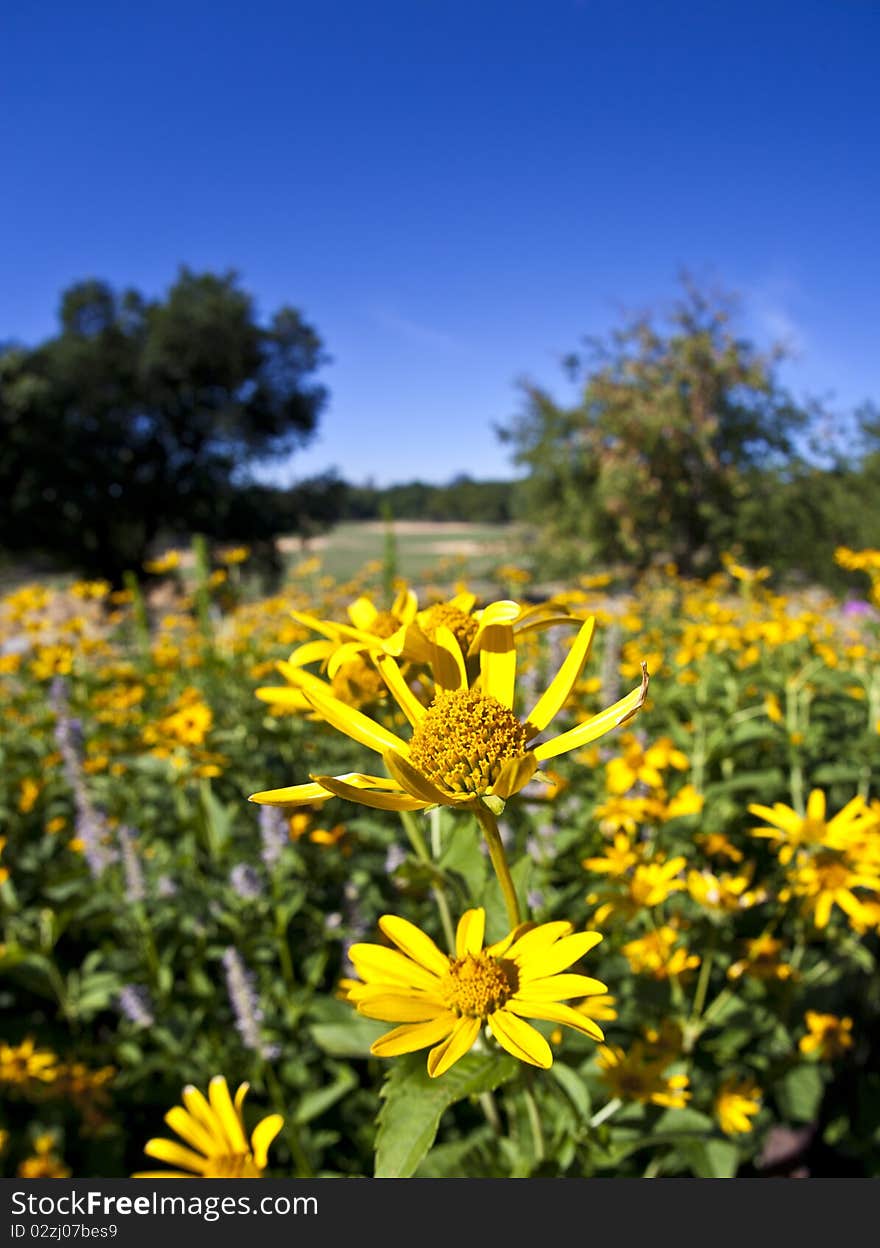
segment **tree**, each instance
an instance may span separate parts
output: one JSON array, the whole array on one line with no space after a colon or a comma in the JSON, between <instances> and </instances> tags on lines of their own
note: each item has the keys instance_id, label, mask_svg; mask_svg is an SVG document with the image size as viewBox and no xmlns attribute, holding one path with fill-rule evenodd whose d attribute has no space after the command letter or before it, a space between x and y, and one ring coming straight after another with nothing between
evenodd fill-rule
<instances>
[{"instance_id":1,"label":"tree","mask_svg":"<svg viewBox=\"0 0 880 1248\"><path fill-rule=\"evenodd\" d=\"M202 533L224 539L256 539L268 537L276 518L261 506L272 494L253 484L251 470L306 443L315 430L327 392L310 377L326 360L320 338L295 309L283 306L265 326L258 322L252 298L240 288L235 272L197 274L184 267L163 299L148 300L132 289L118 293L99 280L82 282L62 293L59 333L31 349L7 346L0 354L0 531L7 550L49 553L67 565L117 579L126 568L139 566L157 535Z\"/></svg>"},{"instance_id":2,"label":"tree","mask_svg":"<svg viewBox=\"0 0 880 1248\"><path fill-rule=\"evenodd\" d=\"M775 366L783 356L779 348L763 354L732 330L733 301L727 296L707 295L685 279L683 296L664 320L642 315L601 341L588 340L586 354L569 357L565 366L581 392L573 406L561 406L542 387L525 382L526 410L497 433L514 447L514 462L530 470L521 491L527 518L535 522L557 562L581 567L594 561L644 567L655 560L674 560L684 572L708 570L735 539L738 507L765 479L755 470L784 465L793 450L792 435L805 424L807 414L795 404L775 379Z\"/></svg>"}]
</instances>

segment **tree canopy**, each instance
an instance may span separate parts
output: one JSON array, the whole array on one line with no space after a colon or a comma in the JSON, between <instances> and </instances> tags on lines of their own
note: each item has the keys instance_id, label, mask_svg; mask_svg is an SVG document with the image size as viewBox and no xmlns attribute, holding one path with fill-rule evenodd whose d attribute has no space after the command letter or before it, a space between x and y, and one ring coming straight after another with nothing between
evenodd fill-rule
<instances>
[{"instance_id":1,"label":"tree canopy","mask_svg":"<svg viewBox=\"0 0 880 1248\"><path fill-rule=\"evenodd\" d=\"M312 376L327 360L320 337L294 307L282 306L265 325L259 322L252 297L241 288L236 273L195 273L184 266L163 298L147 299L135 290L114 291L105 281L82 281L62 293L58 334L33 347L7 346L0 353L0 525L6 550L50 553L67 565L114 578L140 563L158 534L202 532L219 538L256 539L269 536L277 525L263 504L273 495L250 479L253 467L302 447L314 433L327 392Z\"/></svg>"},{"instance_id":2,"label":"tree canopy","mask_svg":"<svg viewBox=\"0 0 880 1248\"><path fill-rule=\"evenodd\" d=\"M775 368L783 354L777 347L764 354L733 330L734 304L728 295L710 296L686 280L683 295L664 319L642 314L601 340L588 340L584 353L568 357L565 368L580 390L573 405L560 405L544 388L525 382L525 410L497 432L514 448L514 461L530 471L522 490L527 515L537 523L558 560L580 564L595 560L643 567L659 559L672 559L684 571L706 571L736 539L737 516L743 503L770 484L772 471L790 463L795 435L807 425L808 412L796 404L778 381Z\"/></svg>"}]
</instances>

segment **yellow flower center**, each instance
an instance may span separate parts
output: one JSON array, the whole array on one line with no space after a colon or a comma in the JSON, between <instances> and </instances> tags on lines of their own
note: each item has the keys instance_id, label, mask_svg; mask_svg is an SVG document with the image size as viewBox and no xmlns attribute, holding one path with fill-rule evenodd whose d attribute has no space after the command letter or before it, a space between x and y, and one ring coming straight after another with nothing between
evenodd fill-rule
<instances>
[{"instance_id":1,"label":"yellow flower center","mask_svg":"<svg viewBox=\"0 0 880 1248\"><path fill-rule=\"evenodd\" d=\"M386 692L386 686L378 671L360 656L356 656L339 667L332 679L332 691L336 698L355 708L371 705L383 698Z\"/></svg>"},{"instance_id":2,"label":"yellow flower center","mask_svg":"<svg viewBox=\"0 0 880 1248\"><path fill-rule=\"evenodd\" d=\"M452 960L448 971L441 981L440 994L446 1006L459 1015L485 1019L501 1008L518 988L518 977L514 963L493 958L484 951L476 955L468 954L462 958Z\"/></svg>"},{"instance_id":3,"label":"yellow flower center","mask_svg":"<svg viewBox=\"0 0 880 1248\"><path fill-rule=\"evenodd\" d=\"M260 1178L262 1173L254 1163L252 1155L248 1152L243 1154L216 1155L211 1157L203 1178Z\"/></svg>"},{"instance_id":4,"label":"yellow flower center","mask_svg":"<svg viewBox=\"0 0 880 1248\"><path fill-rule=\"evenodd\" d=\"M382 639L386 639L392 636L398 629L401 623L390 610L381 610L375 617L369 627L369 632L374 635Z\"/></svg>"},{"instance_id":5,"label":"yellow flower center","mask_svg":"<svg viewBox=\"0 0 880 1248\"><path fill-rule=\"evenodd\" d=\"M451 604L439 603L429 608L422 629L430 639L434 640L437 628L445 625L453 634L458 642L463 654L466 655L478 629L478 621L458 607Z\"/></svg>"},{"instance_id":6,"label":"yellow flower center","mask_svg":"<svg viewBox=\"0 0 880 1248\"><path fill-rule=\"evenodd\" d=\"M448 792L482 795L491 789L506 762L524 755L528 751L526 729L513 713L497 699L474 690L439 691L412 737L410 745L410 763L435 785Z\"/></svg>"}]
</instances>

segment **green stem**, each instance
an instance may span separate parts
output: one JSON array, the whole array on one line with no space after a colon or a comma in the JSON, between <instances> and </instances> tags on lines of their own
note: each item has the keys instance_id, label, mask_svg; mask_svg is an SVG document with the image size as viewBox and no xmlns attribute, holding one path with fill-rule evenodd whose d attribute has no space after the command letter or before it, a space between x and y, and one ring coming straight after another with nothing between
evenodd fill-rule
<instances>
[{"instance_id":1,"label":"green stem","mask_svg":"<svg viewBox=\"0 0 880 1248\"><path fill-rule=\"evenodd\" d=\"M540 1164L545 1160L546 1152L543 1130L540 1115L531 1084L531 1070L526 1072L526 1080L524 1086L525 1103L532 1136L536 1163Z\"/></svg>"},{"instance_id":2,"label":"green stem","mask_svg":"<svg viewBox=\"0 0 880 1248\"><path fill-rule=\"evenodd\" d=\"M604 1107L591 1117L588 1124L591 1129L597 1127L616 1113L623 1103L622 1098L613 1098Z\"/></svg>"},{"instance_id":3,"label":"green stem","mask_svg":"<svg viewBox=\"0 0 880 1248\"><path fill-rule=\"evenodd\" d=\"M475 808L476 817L482 828L488 848L491 861L503 895L511 928L517 927L522 921L520 907L495 816L484 804L478 802Z\"/></svg>"},{"instance_id":4,"label":"green stem","mask_svg":"<svg viewBox=\"0 0 880 1248\"><path fill-rule=\"evenodd\" d=\"M714 950L711 946L706 950L701 964L699 976L692 1007L691 1016L691 1022L698 1020L702 1014L709 983Z\"/></svg>"},{"instance_id":5,"label":"green stem","mask_svg":"<svg viewBox=\"0 0 880 1248\"><path fill-rule=\"evenodd\" d=\"M314 1178L314 1171L310 1161L302 1145L297 1127L291 1115L285 1113L285 1137L290 1149L296 1172L294 1177L303 1178ZM286 1102L276 1075L272 1067L264 1064L263 1071L265 1081L274 1105L279 1113Z\"/></svg>"}]
</instances>

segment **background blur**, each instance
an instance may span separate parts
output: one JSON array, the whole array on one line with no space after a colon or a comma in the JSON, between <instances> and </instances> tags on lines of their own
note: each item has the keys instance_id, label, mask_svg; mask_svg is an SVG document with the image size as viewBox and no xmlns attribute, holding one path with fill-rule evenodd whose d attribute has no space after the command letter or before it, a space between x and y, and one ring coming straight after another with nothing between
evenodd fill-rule
<instances>
[{"instance_id":1,"label":"background blur","mask_svg":"<svg viewBox=\"0 0 880 1248\"><path fill-rule=\"evenodd\" d=\"M55 3L5 14L0 59L6 134L0 297L0 530L5 558L111 577L196 530L221 540L263 541L365 518L524 524L566 563L663 555L711 568L721 548L737 543L745 557L819 576L835 543L876 544L878 354L872 346L878 315L877 7L858 3L619 4L596 0L467 4L296 5L164 4L141 9Z\"/></svg>"}]
</instances>

